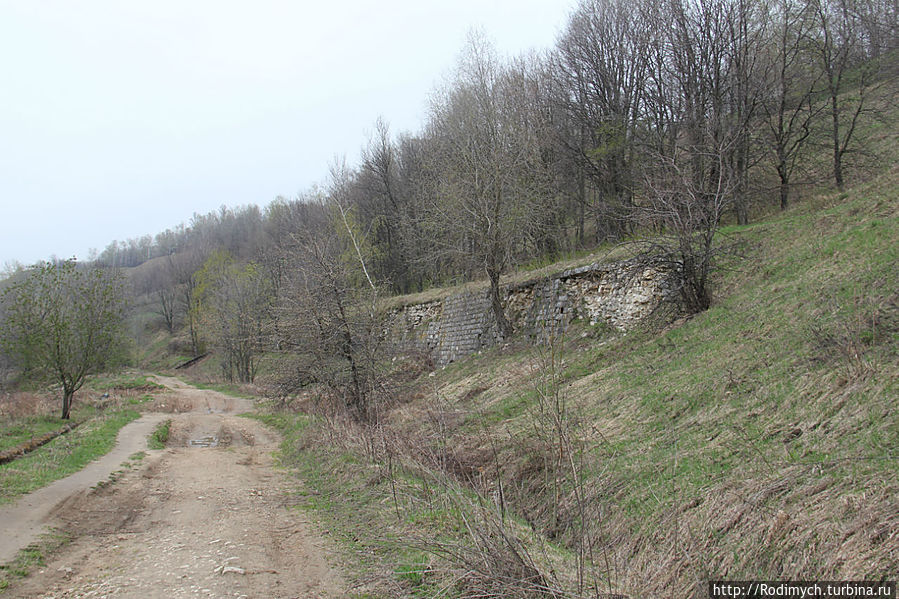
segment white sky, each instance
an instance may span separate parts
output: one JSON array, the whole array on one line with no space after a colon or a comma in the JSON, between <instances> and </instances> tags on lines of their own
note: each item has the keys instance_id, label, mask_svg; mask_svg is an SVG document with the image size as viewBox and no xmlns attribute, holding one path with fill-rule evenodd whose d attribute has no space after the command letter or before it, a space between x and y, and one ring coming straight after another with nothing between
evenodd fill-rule
<instances>
[{"instance_id":1,"label":"white sky","mask_svg":"<svg viewBox=\"0 0 899 599\"><path fill-rule=\"evenodd\" d=\"M419 130L429 94L453 66L471 27L480 27L507 56L552 46L575 0L319 0L315 2L199 0L0 0L0 265L15 259L28 264L50 256L87 258L88 247L104 248L110 241L156 233L223 205L266 204L278 195L292 196L325 178L329 164L338 154L354 164L379 115L387 119L393 133Z\"/></svg>"}]
</instances>

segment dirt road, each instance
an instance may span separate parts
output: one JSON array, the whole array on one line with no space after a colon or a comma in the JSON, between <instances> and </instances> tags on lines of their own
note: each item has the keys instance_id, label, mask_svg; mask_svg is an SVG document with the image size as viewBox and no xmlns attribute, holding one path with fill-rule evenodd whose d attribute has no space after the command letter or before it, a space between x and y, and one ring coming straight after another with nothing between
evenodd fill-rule
<instances>
[{"instance_id":1,"label":"dirt road","mask_svg":"<svg viewBox=\"0 0 899 599\"><path fill-rule=\"evenodd\" d=\"M343 596L341 578L326 562L327 542L316 534L302 512L290 508L285 490L292 483L272 467L271 453L279 442L273 432L256 421L234 415L250 409L251 402L189 387L174 379L161 379L171 390L155 402L173 420L167 450L149 451L138 467L128 471L114 484L91 491L75 492L57 504L43 522L67 530L75 536L71 543L52 556L45 567L13 585L5 592L8 597L60 598L91 597L299 597L318 598Z\"/></svg>"}]
</instances>

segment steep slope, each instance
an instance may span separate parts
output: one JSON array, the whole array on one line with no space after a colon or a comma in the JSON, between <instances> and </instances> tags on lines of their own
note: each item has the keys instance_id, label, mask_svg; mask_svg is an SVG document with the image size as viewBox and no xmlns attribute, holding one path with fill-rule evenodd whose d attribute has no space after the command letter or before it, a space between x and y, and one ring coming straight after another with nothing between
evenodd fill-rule
<instances>
[{"instance_id":1,"label":"steep slope","mask_svg":"<svg viewBox=\"0 0 899 599\"><path fill-rule=\"evenodd\" d=\"M899 474L896 452L899 434L899 169L895 168L844 193L828 193L758 224L724 231L745 249L717 274L713 308L665 329L624 335L577 325L551 347L535 348L522 339L412 380L380 428L359 427L330 418L280 416L271 420L289 433L284 455L316 491L308 506L325 511L348 551L392 581L389 592L428 595L437 588L465 586L444 542L471 543L470 517L460 520L459 486L513 516L511 528L558 568L576 571L579 547L589 544L588 569L604 589L635 597L703 596L709 579L890 579L899 568ZM553 451L574 465L561 475ZM412 578L400 560L422 570Z\"/></svg>"}]
</instances>

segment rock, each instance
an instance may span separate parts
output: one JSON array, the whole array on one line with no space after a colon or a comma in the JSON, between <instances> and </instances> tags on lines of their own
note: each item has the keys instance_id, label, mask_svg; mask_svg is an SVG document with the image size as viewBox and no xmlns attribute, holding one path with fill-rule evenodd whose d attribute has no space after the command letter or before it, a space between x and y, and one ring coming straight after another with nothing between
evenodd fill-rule
<instances>
[{"instance_id":1,"label":"rock","mask_svg":"<svg viewBox=\"0 0 899 599\"><path fill-rule=\"evenodd\" d=\"M520 284L506 290L507 317L515 330L526 331L541 343L547 340L546 331L564 331L572 319L583 319L593 324L602 323L611 329L623 333L650 317L662 302L669 302L677 310L677 300L670 273L656 266L640 267L632 262L596 263ZM503 341L491 316L489 293L484 289L463 291L425 304L401 306L392 312L385 333L401 348L428 354L436 366L443 366Z\"/></svg>"},{"instance_id":2,"label":"rock","mask_svg":"<svg viewBox=\"0 0 899 599\"><path fill-rule=\"evenodd\" d=\"M246 573L244 569L234 566L227 566L222 569L221 574L224 575L229 573L233 573L243 575Z\"/></svg>"}]
</instances>

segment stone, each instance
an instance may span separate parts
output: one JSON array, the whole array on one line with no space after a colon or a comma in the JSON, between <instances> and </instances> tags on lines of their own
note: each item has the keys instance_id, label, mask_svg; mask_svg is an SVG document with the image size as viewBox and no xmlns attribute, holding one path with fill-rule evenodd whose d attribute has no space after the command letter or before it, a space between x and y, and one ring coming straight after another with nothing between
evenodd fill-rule
<instances>
[{"instance_id":1,"label":"stone","mask_svg":"<svg viewBox=\"0 0 899 599\"><path fill-rule=\"evenodd\" d=\"M573 319L584 319L592 325L603 324L621 332L637 327L650 316L662 302L676 303L671 274L654 268L637 266L630 262L595 263L517 285L506 290L506 314L516 331L523 331L535 338L538 343L547 341L552 335L565 330ZM429 354L436 365L441 366L476 353L503 340L493 320L488 289L462 291L440 300L397 308L389 315L385 333L399 349Z\"/></svg>"}]
</instances>

